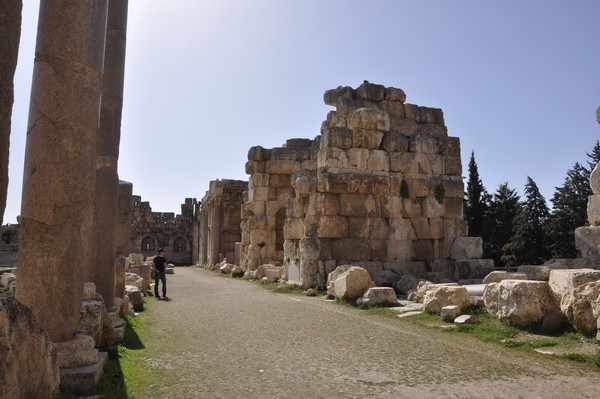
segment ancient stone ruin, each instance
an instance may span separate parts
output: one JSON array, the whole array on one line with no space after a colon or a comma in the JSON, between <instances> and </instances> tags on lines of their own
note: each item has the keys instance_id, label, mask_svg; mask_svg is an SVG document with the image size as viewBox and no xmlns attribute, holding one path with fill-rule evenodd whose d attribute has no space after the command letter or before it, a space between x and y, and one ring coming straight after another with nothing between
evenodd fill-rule
<instances>
[{"instance_id":1,"label":"ancient stone ruin","mask_svg":"<svg viewBox=\"0 0 600 399\"><path fill-rule=\"evenodd\" d=\"M250 149L246 169L250 176L247 197L242 209L242 264L251 270L266 262L284 264L287 280L308 287L324 288L327 275L340 264L362 265L381 285L391 285L405 274L437 280L482 278L494 268L491 260L481 260L481 239L467 237L467 225L463 218L463 187L459 138L448 136L442 110L408 104L403 90L365 82L359 88L341 87L325 92L325 103L336 107L322 124L321 135L312 140L300 139L288 140L284 147L268 149L254 147Z\"/></svg>"}]
</instances>

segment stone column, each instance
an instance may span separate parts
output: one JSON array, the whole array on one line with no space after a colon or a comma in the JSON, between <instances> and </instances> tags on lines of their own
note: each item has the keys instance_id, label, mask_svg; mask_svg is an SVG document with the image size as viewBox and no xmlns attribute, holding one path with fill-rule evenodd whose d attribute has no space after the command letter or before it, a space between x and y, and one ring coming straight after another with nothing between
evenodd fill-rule
<instances>
[{"instance_id":1,"label":"stone column","mask_svg":"<svg viewBox=\"0 0 600 399\"><path fill-rule=\"evenodd\" d=\"M117 164L119 152L125 59L127 12L128 0L109 0L107 28L102 87L102 98L100 112L100 122L96 149L97 153L96 162L96 180L94 200L94 217L92 225L95 238L92 243L94 256L89 262L91 281L95 283L97 292L102 295L106 308L110 311L114 307L115 287L115 266L118 198L119 194L119 181L117 171Z\"/></svg>"},{"instance_id":2,"label":"stone column","mask_svg":"<svg viewBox=\"0 0 600 399\"><path fill-rule=\"evenodd\" d=\"M0 0L0 104L0 227L3 223L3 217L6 205L6 199L8 183L8 170L9 148L11 125L11 117L14 97L13 82L17 61L19 42L20 42L21 22L22 0Z\"/></svg>"},{"instance_id":3,"label":"stone column","mask_svg":"<svg viewBox=\"0 0 600 399\"><path fill-rule=\"evenodd\" d=\"M132 183L123 181L119 181L118 203L117 224L116 247L115 278L115 296L123 299L125 288L125 274L129 265L129 262L126 257L129 249L132 220L131 212L132 196Z\"/></svg>"},{"instance_id":4,"label":"stone column","mask_svg":"<svg viewBox=\"0 0 600 399\"><path fill-rule=\"evenodd\" d=\"M96 165L96 139L98 126L107 13L107 0L41 0L25 157L21 215L21 225L16 298L32 310L37 320L55 343L72 339L78 325L83 296L85 270L83 251L82 228L92 210Z\"/></svg>"},{"instance_id":5,"label":"stone column","mask_svg":"<svg viewBox=\"0 0 600 399\"><path fill-rule=\"evenodd\" d=\"M210 264L214 264L219 263L220 244L221 232L221 206L219 202L215 202L215 205L213 205L211 215L211 225L210 250Z\"/></svg>"}]
</instances>

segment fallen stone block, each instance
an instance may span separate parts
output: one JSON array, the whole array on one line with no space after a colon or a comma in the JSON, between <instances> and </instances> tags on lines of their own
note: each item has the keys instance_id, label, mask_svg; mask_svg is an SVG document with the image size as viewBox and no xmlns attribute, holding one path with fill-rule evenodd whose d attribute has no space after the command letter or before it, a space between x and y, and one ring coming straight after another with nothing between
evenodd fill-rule
<instances>
[{"instance_id":1,"label":"fallen stone block","mask_svg":"<svg viewBox=\"0 0 600 399\"><path fill-rule=\"evenodd\" d=\"M372 281L370 275L364 268L356 266L352 266L345 272L340 275L334 282L335 295L343 299L348 300L356 299L364 295L368 289L372 286Z\"/></svg>"},{"instance_id":2,"label":"fallen stone block","mask_svg":"<svg viewBox=\"0 0 600 399\"><path fill-rule=\"evenodd\" d=\"M402 306L396 297L394 289L390 287L370 287L367 291L363 296L357 299L357 305L374 306L388 306L386 307Z\"/></svg>"},{"instance_id":3,"label":"fallen stone block","mask_svg":"<svg viewBox=\"0 0 600 399\"><path fill-rule=\"evenodd\" d=\"M459 306L455 305L448 305L450 306L445 306L441 308L440 315L443 321L448 322L450 322L454 320L459 316L461 311Z\"/></svg>"},{"instance_id":4,"label":"fallen stone block","mask_svg":"<svg viewBox=\"0 0 600 399\"><path fill-rule=\"evenodd\" d=\"M560 301L564 295L580 285L600 280L600 270L590 269L556 269L551 271L548 283L557 300Z\"/></svg>"},{"instance_id":5,"label":"fallen stone block","mask_svg":"<svg viewBox=\"0 0 600 399\"><path fill-rule=\"evenodd\" d=\"M143 311L143 301L144 297L137 286L125 285L125 293L133 307L134 311Z\"/></svg>"},{"instance_id":6,"label":"fallen stone block","mask_svg":"<svg viewBox=\"0 0 600 399\"><path fill-rule=\"evenodd\" d=\"M474 315L460 315L454 319L454 323L457 324L475 324L479 322L478 318Z\"/></svg>"},{"instance_id":7,"label":"fallen stone block","mask_svg":"<svg viewBox=\"0 0 600 399\"><path fill-rule=\"evenodd\" d=\"M523 273L512 273L505 271L493 271L486 276L483 280L483 284L495 283L505 280L511 279L514 280L528 280L528 276Z\"/></svg>"},{"instance_id":8,"label":"fallen stone block","mask_svg":"<svg viewBox=\"0 0 600 399\"><path fill-rule=\"evenodd\" d=\"M597 321L600 316L600 281L596 281L581 285L563 295L560 305L561 310L570 322L585 335L592 336L597 333Z\"/></svg>"},{"instance_id":9,"label":"fallen stone block","mask_svg":"<svg viewBox=\"0 0 600 399\"><path fill-rule=\"evenodd\" d=\"M423 300L424 307L428 313L439 314L444 306L457 305L461 311L471 306L470 297L465 287L441 285L428 290Z\"/></svg>"}]
</instances>

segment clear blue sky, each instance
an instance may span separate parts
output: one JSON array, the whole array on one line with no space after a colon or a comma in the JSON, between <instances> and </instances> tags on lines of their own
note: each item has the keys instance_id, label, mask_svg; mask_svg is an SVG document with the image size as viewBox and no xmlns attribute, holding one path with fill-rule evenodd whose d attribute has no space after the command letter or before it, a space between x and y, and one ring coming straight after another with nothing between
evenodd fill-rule
<instances>
[{"instance_id":1,"label":"clear blue sky","mask_svg":"<svg viewBox=\"0 0 600 399\"><path fill-rule=\"evenodd\" d=\"M186 197L202 198L210 181L218 178L247 179L244 169L248 149L255 144L269 148L282 145L288 138L315 138L330 107L322 103L325 90L342 85L357 87L363 80L404 89L409 103L443 109L450 135L461 139L464 176L473 149L482 181L491 193L505 180L521 194L528 175L532 177L549 202L556 186L562 185L568 169L576 162L587 162L587 154L600 137L600 127L595 120L595 111L600 102L600 0L509 0L505 1L459 0L377 0L369 1L347 0L130 0L123 120L119 167L120 178L132 182L135 194L150 202L154 211L177 212ZM19 215L24 148L39 1L25 0L11 144L9 197L4 222L13 224Z\"/></svg>"}]
</instances>

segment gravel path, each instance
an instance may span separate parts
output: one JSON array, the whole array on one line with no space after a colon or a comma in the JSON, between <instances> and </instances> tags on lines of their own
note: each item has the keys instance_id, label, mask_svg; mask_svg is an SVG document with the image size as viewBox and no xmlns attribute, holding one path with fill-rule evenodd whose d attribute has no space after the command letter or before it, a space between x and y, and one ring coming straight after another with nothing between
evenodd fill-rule
<instances>
[{"instance_id":1,"label":"gravel path","mask_svg":"<svg viewBox=\"0 0 600 399\"><path fill-rule=\"evenodd\" d=\"M273 293L247 281L225 278L203 269L187 267L176 269L176 274L168 276L170 303L151 298L143 316L150 327L139 336L145 347L142 359L152 382L131 392L137 398L431 398L599 398L600 372L598 368L560 360L480 342L467 336L425 329L400 320L371 316L358 309L327 302L322 298Z\"/></svg>"}]
</instances>

